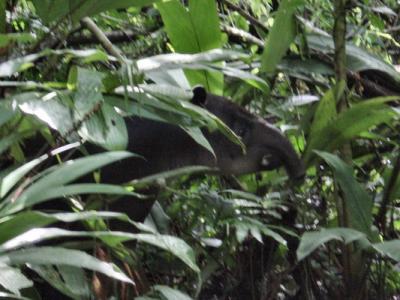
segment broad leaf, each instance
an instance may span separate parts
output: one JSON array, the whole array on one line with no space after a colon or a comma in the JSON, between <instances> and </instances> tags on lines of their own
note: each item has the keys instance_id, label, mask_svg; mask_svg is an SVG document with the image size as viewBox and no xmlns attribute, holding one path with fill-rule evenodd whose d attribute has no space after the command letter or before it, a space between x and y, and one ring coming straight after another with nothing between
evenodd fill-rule
<instances>
[{"instance_id":1,"label":"broad leaf","mask_svg":"<svg viewBox=\"0 0 400 300\"><path fill-rule=\"evenodd\" d=\"M0 263L11 265L31 264L42 265L63 265L89 269L98 272L102 273L112 278L128 283L134 283L113 264L104 262L86 253L81 251L56 247L35 247L33 248L18 250L10 252L0 255Z\"/></svg>"},{"instance_id":2,"label":"broad leaf","mask_svg":"<svg viewBox=\"0 0 400 300\"><path fill-rule=\"evenodd\" d=\"M188 245L182 240L176 237L167 235L143 234L135 234L135 239L140 242L144 242L152 245L167 251L171 253L181 260L194 271L199 274L200 270L195 261L195 256L192 248Z\"/></svg>"},{"instance_id":3,"label":"broad leaf","mask_svg":"<svg viewBox=\"0 0 400 300\"><path fill-rule=\"evenodd\" d=\"M372 199L363 186L355 180L353 169L339 158L335 155L329 153L317 151L317 154L324 159L333 170L335 178L344 194L346 206L348 209L348 219L352 227L362 232L368 236L370 235L373 218L372 217L372 209L373 203Z\"/></svg>"},{"instance_id":4,"label":"broad leaf","mask_svg":"<svg viewBox=\"0 0 400 300\"><path fill-rule=\"evenodd\" d=\"M304 233L300 240L300 243L296 253L299 261L303 259L309 255L316 249L326 243L332 240L337 240L342 241L346 244L362 239L365 239L365 235L362 233L353 229L347 228L333 228L329 229L321 229L320 231L312 232L308 232Z\"/></svg>"},{"instance_id":5,"label":"broad leaf","mask_svg":"<svg viewBox=\"0 0 400 300\"><path fill-rule=\"evenodd\" d=\"M231 221L230 223L236 228L236 238L241 244L250 233L256 240L262 243L262 235L267 236L272 238L282 245L286 245L286 241L281 235L276 232L272 230L266 225L254 219L246 217L242 217Z\"/></svg>"},{"instance_id":6,"label":"broad leaf","mask_svg":"<svg viewBox=\"0 0 400 300\"><path fill-rule=\"evenodd\" d=\"M0 180L0 198L3 198L22 178L36 166L42 162L50 156L46 154L40 157L33 160L12 171ZM50 155L55 155L71 149L80 145L77 143L73 144L66 145L52 151Z\"/></svg>"},{"instance_id":7,"label":"broad leaf","mask_svg":"<svg viewBox=\"0 0 400 300\"><path fill-rule=\"evenodd\" d=\"M78 231L70 231L57 228L34 228L11 239L4 243L0 246L0 253L29 245L51 239L66 237L87 237L98 238L111 246L115 246L122 242L130 240L138 240L136 241L147 243L169 252L181 260L194 271L197 273L200 271L195 261L195 256L192 248L185 242L183 240L173 236L156 234L144 233L134 234L122 232L106 232L102 231L98 232ZM79 267L79 265L62 263L65 264ZM2 257L0 254L0 264L2 261ZM58 264L56 263L48 263L51 264Z\"/></svg>"},{"instance_id":8,"label":"broad leaf","mask_svg":"<svg viewBox=\"0 0 400 300\"><path fill-rule=\"evenodd\" d=\"M72 117L70 109L66 104L70 99L66 94L52 92L47 94L31 93L26 93L17 95L13 97L13 101L16 101L20 110L27 114L33 115L40 120L44 122L53 129L59 131L61 135L64 135L74 128Z\"/></svg>"},{"instance_id":9,"label":"broad leaf","mask_svg":"<svg viewBox=\"0 0 400 300\"><path fill-rule=\"evenodd\" d=\"M44 55L44 53L41 53L37 54L31 54L23 57L19 57L14 59L8 60L4 62L0 63L0 78L3 77L8 77L12 75L17 72L22 71L33 66L33 62Z\"/></svg>"},{"instance_id":10,"label":"broad leaf","mask_svg":"<svg viewBox=\"0 0 400 300\"><path fill-rule=\"evenodd\" d=\"M9 267L11 266L0 264L0 286L11 292L16 295L20 296L20 290L26 288L33 286L33 282L27 278L26 277L26 276L22 274L20 269Z\"/></svg>"},{"instance_id":11,"label":"broad leaf","mask_svg":"<svg viewBox=\"0 0 400 300\"><path fill-rule=\"evenodd\" d=\"M165 297L165 299L170 300L190 300L194 299L190 297L186 294L180 291L167 286L161 285L156 285L151 288L153 289L161 294L162 294L163 298Z\"/></svg>"},{"instance_id":12,"label":"broad leaf","mask_svg":"<svg viewBox=\"0 0 400 300\"><path fill-rule=\"evenodd\" d=\"M372 246L376 251L397 261L398 262L400 262L400 241L398 238L397 240L385 241L381 243L377 244L372 244Z\"/></svg>"},{"instance_id":13,"label":"broad leaf","mask_svg":"<svg viewBox=\"0 0 400 300\"><path fill-rule=\"evenodd\" d=\"M194 139L198 144L206 149L211 153L212 153L215 158L216 158L216 156L211 145L208 141L204 136L200 128L196 127L182 127L182 129Z\"/></svg>"},{"instance_id":14,"label":"broad leaf","mask_svg":"<svg viewBox=\"0 0 400 300\"><path fill-rule=\"evenodd\" d=\"M66 265L51 266L45 265L37 265L29 264L29 268L33 270L38 274L52 286L64 294L74 299L90 299L90 287L85 273L82 268L74 267Z\"/></svg>"},{"instance_id":15,"label":"broad leaf","mask_svg":"<svg viewBox=\"0 0 400 300\"><path fill-rule=\"evenodd\" d=\"M51 54L58 55L63 55L71 58L73 57L81 59L81 61L85 63L89 63L95 61L104 61L108 59L107 54L102 51L97 49L75 50L70 49L60 50L51 50L47 49L43 51L38 53L12 59L8 60L4 62L0 63L0 77L8 77L14 74L14 73L23 71L33 66L33 62L43 57Z\"/></svg>"},{"instance_id":16,"label":"broad leaf","mask_svg":"<svg viewBox=\"0 0 400 300\"><path fill-rule=\"evenodd\" d=\"M391 65L387 63L382 59L358 47L351 43L346 43L346 54L347 68L354 72L358 72L368 70L376 70L385 73L395 80L400 82L400 75ZM308 46L312 49L327 54L333 54L334 50L334 46L332 38L328 36L313 34L307 35Z\"/></svg>"},{"instance_id":17,"label":"broad leaf","mask_svg":"<svg viewBox=\"0 0 400 300\"><path fill-rule=\"evenodd\" d=\"M330 121L317 131L313 131L313 134L308 142L304 156L304 160L308 166L316 162L315 158L314 150L318 150L331 151L338 148L346 142L352 139L364 131L385 122L388 122L398 115L394 109L384 103L398 99L397 97L384 97L364 101L354 105Z\"/></svg>"},{"instance_id":18,"label":"broad leaf","mask_svg":"<svg viewBox=\"0 0 400 300\"><path fill-rule=\"evenodd\" d=\"M200 64L209 62L213 62L225 60L232 60L241 59L247 57L247 55L236 51L221 49L211 49L213 50L204 51L200 53L190 54L175 53L165 54L158 55L144 58L137 61L138 70L145 73L150 72L184 68L185 66L190 67L194 69Z\"/></svg>"},{"instance_id":19,"label":"broad leaf","mask_svg":"<svg viewBox=\"0 0 400 300\"><path fill-rule=\"evenodd\" d=\"M87 173L102 167L107 164L132 156L132 153L120 151L122 152L109 152L93 155L88 157L80 158L74 161L67 162L59 166L55 167L53 171L39 179L30 186L19 196L15 194L11 195L5 203L5 207L2 207L1 211L1 215L13 213L41 202L43 191L52 189L70 182ZM17 201L14 197L18 197Z\"/></svg>"},{"instance_id":20,"label":"broad leaf","mask_svg":"<svg viewBox=\"0 0 400 300\"><path fill-rule=\"evenodd\" d=\"M115 108L104 102L101 106L101 110L92 115L85 121L83 123L79 130L79 135L92 143L100 146L105 149L110 151L123 150L127 148L128 142L128 130L125 121L121 115L116 112Z\"/></svg>"},{"instance_id":21,"label":"broad leaf","mask_svg":"<svg viewBox=\"0 0 400 300\"><path fill-rule=\"evenodd\" d=\"M6 107L3 107L1 104L0 109L0 127L10 120L15 114L15 111Z\"/></svg>"},{"instance_id":22,"label":"broad leaf","mask_svg":"<svg viewBox=\"0 0 400 300\"><path fill-rule=\"evenodd\" d=\"M285 54L296 35L296 26L294 16L295 10L305 4L303 0L284 0L280 2L278 11L274 20L274 24L269 33L261 59L261 71L269 73L273 73L281 59Z\"/></svg>"},{"instance_id":23,"label":"broad leaf","mask_svg":"<svg viewBox=\"0 0 400 300\"><path fill-rule=\"evenodd\" d=\"M188 10L177 0L171 1L157 4L165 26L165 29L172 44L177 52L186 53L197 53L212 49L219 48L222 46L222 42L215 0L201 0L203 1L190 0ZM185 71L187 77L192 86L197 84L201 84L211 91L217 94L222 94L223 77L220 73L199 71ZM203 18L206 14L207 18ZM175 21L179 18L179 22Z\"/></svg>"},{"instance_id":24,"label":"broad leaf","mask_svg":"<svg viewBox=\"0 0 400 300\"><path fill-rule=\"evenodd\" d=\"M123 213L100 211L92 211L68 213L61 213L49 214L37 211L25 211L20 213L5 217L4 219L0 219L0 244L1 244L31 229L42 227L58 222L65 222L67 223L81 221L86 221L104 219L116 219L127 222L131 222L127 216Z\"/></svg>"},{"instance_id":25,"label":"broad leaf","mask_svg":"<svg viewBox=\"0 0 400 300\"><path fill-rule=\"evenodd\" d=\"M28 43L34 41L35 39L34 35L30 33L11 33L3 34L1 33L2 31L0 30L0 48L4 48L8 46L13 43L20 43L20 44L24 43ZM2 9L1 4L0 5L0 9ZM0 15L1 17L1 12Z\"/></svg>"},{"instance_id":26,"label":"broad leaf","mask_svg":"<svg viewBox=\"0 0 400 300\"><path fill-rule=\"evenodd\" d=\"M312 124L311 124L309 133L310 139L329 123L333 119L336 117L336 103L333 89L329 89L331 90L327 91L319 102L313 118Z\"/></svg>"},{"instance_id":27,"label":"broad leaf","mask_svg":"<svg viewBox=\"0 0 400 300\"><path fill-rule=\"evenodd\" d=\"M86 16L94 15L107 10L114 9L125 8L133 6L138 7L151 4L158 0L116 0L112 1L106 0L67 0L62 5L56 0L32 0L38 14L46 24L55 21L60 21L65 18L69 17L75 22Z\"/></svg>"}]
</instances>

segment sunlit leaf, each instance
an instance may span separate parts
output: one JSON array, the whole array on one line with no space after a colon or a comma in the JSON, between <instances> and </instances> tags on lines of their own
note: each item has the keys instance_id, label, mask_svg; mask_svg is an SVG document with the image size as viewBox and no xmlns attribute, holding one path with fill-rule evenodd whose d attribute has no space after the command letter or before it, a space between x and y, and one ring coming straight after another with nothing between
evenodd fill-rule
<instances>
[{"instance_id":1,"label":"sunlit leaf","mask_svg":"<svg viewBox=\"0 0 400 300\"><path fill-rule=\"evenodd\" d=\"M26 288L31 287L34 283L30 280L24 275L22 273L20 269L14 268L7 265L0 264L0 286L11 292L16 295L20 296L20 290Z\"/></svg>"},{"instance_id":2,"label":"sunlit leaf","mask_svg":"<svg viewBox=\"0 0 400 300\"><path fill-rule=\"evenodd\" d=\"M174 0L168 2L158 3L157 5L164 23L165 29L172 44L177 52L186 53L197 53L212 49L219 48L222 46L222 42L215 0L189 1L188 10L178 1ZM221 74L217 73L197 71L186 71L187 78L192 85L201 84L211 91L217 94L221 94L222 90L223 78ZM203 17L207 14L207 18ZM179 22L175 21L179 18Z\"/></svg>"}]
</instances>

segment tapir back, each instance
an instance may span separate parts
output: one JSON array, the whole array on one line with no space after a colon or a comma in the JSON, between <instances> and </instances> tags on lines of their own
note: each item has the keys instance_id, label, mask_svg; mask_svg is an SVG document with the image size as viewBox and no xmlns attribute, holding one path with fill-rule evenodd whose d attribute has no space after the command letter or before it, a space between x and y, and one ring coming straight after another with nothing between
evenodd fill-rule
<instances>
[{"instance_id":1,"label":"tapir back","mask_svg":"<svg viewBox=\"0 0 400 300\"><path fill-rule=\"evenodd\" d=\"M242 174L274 169L284 166L290 178L296 180L304 176L304 169L301 161L289 141L276 129L257 116L251 114L239 106L229 101L228 99L207 93L203 88L194 88L192 102L208 110L217 116L233 130L242 140L246 148L246 152L218 131L210 132L206 129L201 129L214 150L215 156L196 142L179 126L138 117L125 117L129 137L128 150L141 156L127 159L107 166L102 170L101 181L107 183L119 184L161 172L191 165L201 165L216 168L223 174ZM132 218L137 221L143 221L150 211L153 201L137 201L125 197L113 204L110 209L127 213ZM86 145L90 153L102 151L92 145Z\"/></svg>"},{"instance_id":2,"label":"tapir back","mask_svg":"<svg viewBox=\"0 0 400 300\"><path fill-rule=\"evenodd\" d=\"M216 157L196 142L183 130L178 126L137 117L126 118L129 137L128 150L142 156L142 158L133 158L122 161L106 168L103 173L104 182L119 183L190 165L202 165L220 169L221 174L242 174L274 169L284 166L290 178L297 180L304 176L304 169L301 161L289 141L276 129L260 118L251 114L225 98L206 93L203 89L199 91L195 89L193 102L201 106L216 115L230 127L242 140L246 147L246 152L219 132L210 132L203 128L203 133L213 147ZM153 202L140 201L139 204L123 199L111 208L128 213L133 220L142 221L148 214Z\"/></svg>"}]
</instances>

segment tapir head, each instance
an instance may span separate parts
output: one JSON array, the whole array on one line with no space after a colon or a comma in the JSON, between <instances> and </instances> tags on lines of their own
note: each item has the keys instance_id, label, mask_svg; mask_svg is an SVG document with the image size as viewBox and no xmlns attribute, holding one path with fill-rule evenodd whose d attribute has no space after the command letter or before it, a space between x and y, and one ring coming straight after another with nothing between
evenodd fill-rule
<instances>
[{"instance_id":1,"label":"tapir head","mask_svg":"<svg viewBox=\"0 0 400 300\"><path fill-rule=\"evenodd\" d=\"M205 133L212 146L217 157L217 165L221 172L227 174L242 174L274 169L284 166L291 180L299 181L304 178L305 170L302 162L286 137L277 129L262 119L250 113L239 106L222 97L207 93L202 87L196 87L193 91L194 94L192 102L203 107L218 117L241 138L246 147L246 151L244 154L241 148L230 141L219 133Z\"/></svg>"}]
</instances>

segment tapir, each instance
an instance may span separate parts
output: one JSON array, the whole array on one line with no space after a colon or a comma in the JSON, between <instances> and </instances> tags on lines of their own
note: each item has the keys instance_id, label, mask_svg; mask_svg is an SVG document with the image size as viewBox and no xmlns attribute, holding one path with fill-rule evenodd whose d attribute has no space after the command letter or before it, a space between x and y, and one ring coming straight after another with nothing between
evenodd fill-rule
<instances>
[{"instance_id":1,"label":"tapir","mask_svg":"<svg viewBox=\"0 0 400 300\"><path fill-rule=\"evenodd\" d=\"M220 132L209 132L206 128L202 131L212 147L216 156L197 143L180 127L170 124L138 117L130 117L125 119L129 137L128 150L141 156L127 159L107 167L102 174L102 181L109 183L120 183L166 171L186 166L199 165L216 168L220 174L227 174L237 175L275 169L283 166L291 180L299 182L304 176L305 170L302 162L288 139L277 129L261 118L250 113L240 106L223 97L209 93L202 87L195 87L193 91L192 103L200 106L217 116L240 137L246 147L245 151L238 145L232 142ZM121 198L109 208L126 213L135 221L143 221L149 213L154 201L129 201L125 198Z\"/></svg>"}]
</instances>

